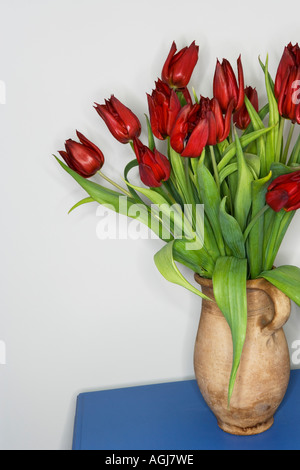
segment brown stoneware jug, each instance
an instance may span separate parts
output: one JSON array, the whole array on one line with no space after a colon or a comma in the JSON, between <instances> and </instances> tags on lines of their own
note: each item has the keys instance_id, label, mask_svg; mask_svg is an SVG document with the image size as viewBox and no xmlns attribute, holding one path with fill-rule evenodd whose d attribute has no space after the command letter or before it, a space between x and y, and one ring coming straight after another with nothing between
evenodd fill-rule
<instances>
[{"instance_id":1,"label":"brown stoneware jug","mask_svg":"<svg viewBox=\"0 0 300 470\"><path fill-rule=\"evenodd\" d=\"M289 298L266 280L262 279L247 281L247 293L248 315L246 338L229 408L227 402L227 393L232 364L232 356L233 352L231 332L225 318L215 302L212 281L201 277L196 274L195 279L201 285L203 293L214 301L202 300L202 308L194 353L194 366L196 379L201 392L206 402L216 417L219 427L229 433L239 435L251 435L260 433L270 428L274 421L273 417L285 394L288 385L290 374L290 362L288 346L282 327L290 316L291 304Z\"/></svg>"}]
</instances>

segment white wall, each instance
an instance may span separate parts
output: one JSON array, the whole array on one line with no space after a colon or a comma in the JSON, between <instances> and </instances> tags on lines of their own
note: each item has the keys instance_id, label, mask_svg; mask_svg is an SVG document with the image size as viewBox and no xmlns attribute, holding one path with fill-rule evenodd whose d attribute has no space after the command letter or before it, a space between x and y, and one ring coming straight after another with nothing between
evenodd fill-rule
<instances>
[{"instance_id":1,"label":"white wall","mask_svg":"<svg viewBox=\"0 0 300 470\"><path fill-rule=\"evenodd\" d=\"M96 235L97 222L96 205L85 206L68 216L68 209L85 194L58 166L51 155L62 149L65 139L74 137L77 128L102 148L106 158L105 172L117 180L126 164L132 157L130 148L115 142L92 107L94 101L102 102L113 93L135 111L143 122L147 110L146 91L150 93L174 38L180 48L195 40L200 47L200 58L191 83L200 94L211 95L211 84L216 58L227 57L233 64L241 52L247 82L264 91L263 78L257 57L270 53L270 71L274 74L284 46L290 41L299 42L299 1L290 0L283 6L280 0L244 2L236 0L206 2L196 1L86 0L0 0L0 79L6 85L6 105L0 101L1 193L1 296L0 339L6 350L6 365L0 364L0 447L4 449L71 449L76 395L84 391L188 378L193 377L192 353L201 304L200 300L185 290L167 283L156 270L152 257L162 244L157 240L99 240ZM276 263L300 265L300 249L299 244L300 214L296 215ZM300 339L300 310L294 306L291 318L286 328L290 349L294 340Z\"/></svg>"}]
</instances>

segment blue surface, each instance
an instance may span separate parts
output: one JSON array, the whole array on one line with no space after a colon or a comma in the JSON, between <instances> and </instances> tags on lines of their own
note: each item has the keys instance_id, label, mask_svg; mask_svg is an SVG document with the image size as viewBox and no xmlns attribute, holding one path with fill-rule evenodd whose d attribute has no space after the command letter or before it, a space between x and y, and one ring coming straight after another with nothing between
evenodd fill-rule
<instances>
[{"instance_id":1,"label":"blue surface","mask_svg":"<svg viewBox=\"0 0 300 470\"><path fill-rule=\"evenodd\" d=\"M234 436L226 433L217 426L216 419L204 401L195 380L191 380L143 386L83 393L78 395L73 440L73 450L200 450L300 450L300 370L292 370L287 393L275 416L275 421L272 427L263 433L255 436Z\"/></svg>"}]
</instances>

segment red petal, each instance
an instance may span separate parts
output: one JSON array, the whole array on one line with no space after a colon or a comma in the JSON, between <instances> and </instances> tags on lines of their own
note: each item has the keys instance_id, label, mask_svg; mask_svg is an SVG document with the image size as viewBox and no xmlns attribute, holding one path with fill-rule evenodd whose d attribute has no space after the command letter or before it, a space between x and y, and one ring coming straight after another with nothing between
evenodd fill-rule
<instances>
[{"instance_id":1,"label":"red petal","mask_svg":"<svg viewBox=\"0 0 300 470\"><path fill-rule=\"evenodd\" d=\"M158 151L155 149L154 153L154 157L157 164L160 168L164 174L163 177L163 181L165 181L169 179L171 171L171 166L169 161L166 157L166 156L162 154Z\"/></svg>"},{"instance_id":2,"label":"red petal","mask_svg":"<svg viewBox=\"0 0 300 470\"><path fill-rule=\"evenodd\" d=\"M213 83L213 94L215 98L217 98L223 112L225 112L227 108L229 101L229 97L227 85L227 82L223 68L218 59L217 61Z\"/></svg>"},{"instance_id":3,"label":"red petal","mask_svg":"<svg viewBox=\"0 0 300 470\"><path fill-rule=\"evenodd\" d=\"M114 114L109 111L109 107L106 105L102 105L96 104L95 108L97 112L104 121L112 135L121 143L128 143L129 139L128 132L124 124L120 120L116 118Z\"/></svg>"},{"instance_id":4,"label":"red petal","mask_svg":"<svg viewBox=\"0 0 300 470\"><path fill-rule=\"evenodd\" d=\"M217 125L215 116L213 112L212 111L208 111L206 114L206 116L208 131L207 145L215 145L217 142Z\"/></svg>"},{"instance_id":5,"label":"red petal","mask_svg":"<svg viewBox=\"0 0 300 470\"><path fill-rule=\"evenodd\" d=\"M175 42L173 41L172 45L167 58L163 67L161 76L162 80L163 81L170 84L170 73L169 69L171 61L173 57L177 50L177 48Z\"/></svg>"},{"instance_id":6,"label":"red petal","mask_svg":"<svg viewBox=\"0 0 300 470\"><path fill-rule=\"evenodd\" d=\"M104 161L104 157L102 151L94 144L86 138L83 134L76 130L76 132L77 136L82 144L91 149L97 154L99 162L102 162L103 165Z\"/></svg>"},{"instance_id":7,"label":"red petal","mask_svg":"<svg viewBox=\"0 0 300 470\"><path fill-rule=\"evenodd\" d=\"M288 73L289 68L295 65L295 59L293 54L291 50L291 44L289 44L284 50L283 54L278 67L275 80L274 93L277 100L278 98L280 93L281 93L283 82L286 78L286 76Z\"/></svg>"},{"instance_id":8,"label":"red petal","mask_svg":"<svg viewBox=\"0 0 300 470\"><path fill-rule=\"evenodd\" d=\"M164 138L161 133L159 129L159 125L157 113L155 104L153 98L148 93L147 95L148 105L149 111L151 128L153 133L158 139L163 140Z\"/></svg>"},{"instance_id":9,"label":"red petal","mask_svg":"<svg viewBox=\"0 0 300 470\"><path fill-rule=\"evenodd\" d=\"M181 55L179 59L179 56L171 68L172 78L172 83L175 87L179 88L183 88L187 86L193 72L195 66L198 60L198 46L196 46L194 41L187 49L186 47L184 51Z\"/></svg>"},{"instance_id":10,"label":"red petal","mask_svg":"<svg viewBox=\"0 0 300 470\"><path fill-rule=\"evenodd\" d=\"M228 136L230 131L231 121L232 112L234 107L234 99L232 99L230 103L226 112L224 123L224 131L223 135L219 138L219 142L221 142L225 140Z\"/></svg>"},{"instance_id":11,"label":"red petal","mask_svg":"<svg viewBox=\"0 0 300 470\"><path fill-rule=\"evenodd\" d=\"M236 110L238 111L243 106L244 102L244 80L243 69L241 60L241 56L240 55L237 61L238 73L238 84L239 88L238 95L238 100L236 106Z\"/></svg>"},{"instance_id":12,"label":"red petal","mask_svg":"<svg viewBox=\"0 0 300 470\"><path fill-rule=\"evenodd\" d=\"M283 187L287 185L291 182L300 182L300 170L297 171L282 175L274 179L270 185L269 184L268 190L270 191L274 188Z\"/></svg>"},{"instance_id":13,"label":"red petal","mask_svg":"<svg viewBox=\"0 0 300 470\"><path fill-rule=\"evenodd\" d=\"M195 128L192 133L184 150L181 155L185 157L195 158L200 156L203 150L207 143L209 133L207 119L202 119Z\"/></svg>"},{"instance_id":14,"label":"red petal","mask_svg":"<svg viewBox=\"0 0 300 470\"><path fill-rule=\"evenodd\" d=\"M179 99L175 91L173 90L172 90L170 98L169 106L169 110L167 126L167 135L171 135L172 130L177 118L179 113L181 109L181 107Z\"/></svg>"},{"instance_id":15,"label":"red petal","mask_svg":"<svg viewBox=\"0 0 300 470\"><path fill-rule=\"evenodd\" d=\"M141 132L141 125L138 119L134 113L127 107L116 98L113 95L110 100L111 103L119 117L128 131L129 136L130 140L135 136L139 136Z\"/></svg>"},{"instance_id":16,"label":"red petal","mask_svg":"<svg viewBox=\"0 0 300 470\"><path fill-rule=\"evenodd\" d=\"M158 180L157 179L154 174L150 166L144 164L140 164L139 167L139 171L141 180L146 186L153 187L157 187L161 186L162 182Z\"/></svg>"},{"instance_id":17,"label":"red petal","mask_svg":"<svg viewBox=\"0 0 300 470\"><path fill-rule=\"evenodd\" d=\"M171 132L170 141L171 146L177 153L181 153L184 148L184 142L187 136L188 128L188 116L192 108L190 105L185 105L181 110L178 115Z\"/></svg>"},{"instance_id":18,"label":"red petal","mask_svg":"<svg viewBox=\"0 0 300 470\"><path fill-rule=\"evenodd\" d=\"M285 207L289 199L289 196L287 192L283 190L271 190L273 191L269 191L266 195L266 201L269 206L276 212L278 212Z\"/></svg>"},{"instance_id":19,"label":"red petal","mask_svg":"<svg viewBox=\"0 0 300 470\"><path fill-rule=\"evenodd\" d=\"M230 99L234 98L234 104L236 108L238 101L238 87L235 75L231 65L227 59L223 59L223 65L224 73L226 78L228 94L229 98Z\"/></svg>"}]
</instances>

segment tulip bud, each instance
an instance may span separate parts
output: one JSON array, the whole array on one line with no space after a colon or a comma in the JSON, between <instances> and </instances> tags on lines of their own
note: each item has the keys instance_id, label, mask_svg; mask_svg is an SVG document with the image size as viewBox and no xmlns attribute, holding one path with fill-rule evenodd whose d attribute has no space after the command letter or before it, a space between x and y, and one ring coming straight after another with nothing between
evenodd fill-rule
<instances>
[{"instance_id":1,"label":"tulip bud","mask_svg":"<svg viewBox=\"0 0 300 470\"><path fill-rule=\"evenodd\" d=\"M173 126L176 118L181 108L180 102L176 92L165 83L160 80L156 81L156 89L153 91L151 96L147 94L151 126L153 134L159 139L163 140L170 135Z\"/></svg>"},{"instance_id":2,"label":"tulip bud","mask_svg":"<svg viewBox=\"0 0 300 470\"><path fill-rule=\"evenodd\" d=\"M233 115L233 122L235 123L236 127L242 130L244 130L247 128L251 121L248 111L246 107L245 102L240 109L240 110L235 112ZM254 89L250 86L249 86L245 88L245 94L253 106L256 111L258 112L258 95L256 89Z\"/></svg>"},{"instance_id":3,"label":"tulip bud","mask_svg":"<svg viewBox=\"0 0 300 470\"><path fill-rule=\"evenodd\" d=\"M242 106L244 102L244 81L243 70L241 61L241 57L240 55L237 61L238 73L238 84L232 68L228 60L224 59L221 65L218 59L217 62L213 83L213 92L214 96L218 101L220 105L222 112L225 114L231 101L233 100L234 111L238 111Z\"/></svg>"},{"instance_id":4,"label":"tulip bud","mask_svg":"<svg viewBox=\"0 0 300 470\"><path fill-rule=\"evenodd\" d=\"M297 43L293 46L290 42L285 48L278 67L275 80L274 88L274 92L276 99L278 99L282 89L282 85L290 71L291 67L300 67L300 48Z\"/></svg>"},{"instance_id":5,"label":"tulip bud","mask_svg":"<svg viewBox=\"0 0 300 470\"><path fill-rule=\"evenodd\" d=\"M282 84L278 99L278 106L279 114L283 117L290 120L294 123L296 122L300 125L300 101L299 97L300 89L300 66L298 67L294 66L289 69L289 73L287 74L285 79Z\"/></svg>"},{"instance_id":6,"label":"tulip bud","mask_svg":"<svg viewBox=\"0 0 300 470\"><path fill-rule=\"evenodd\" d=\"M273 181L269 186L266 196L266 202L276 213L283 209L288 212L291 211L296 210L300 208L300 171L296 171L291 173L280 176Z\"/></svg>"},{"instance_id":7,"label":"tulip bud","mask_svg":"<svg viewBox=\"0 0 300 470\"><path fill-rule=\"evenodd\" d=\"M139 120L131 110L124 105L116 98L112 95L110 99L105 101L105 105L100 105L96 103L95 109L106 124L108 128L112 134L119 142L124 143L128 143L133 140L134 137L138 137L141 132L141 125Z\"/></svg>"},{"instance_id":8,"label":"tulip bud","mask_svg":"<svg viewBox=\"0 0 300 470\"><path fill-rule=\"evenodd\" d=\"M163 82L167 83L170 87L175 88L185 88L188 84L195 66L198 60L198 53L199 47L195 45L195 40L190 46L182 49L176 53L177 49L175 42L173 42L168 56L163 67L161 77Z\"/></svg>"},{"instance_id":9,"label":"tulip bud","mask_svg":"<svg viewBox=\"0 0 300 470\"><path fill-rule=\"evenodd\" d=\"M83 177L88 178L92 176L101 169L104 163L104 158L103 154L99 148L87 139L84 135L77 131L76 132L81 144L69 138L65 143L65 147L66 151L58 151L63 158L69 167Z\"/></svg>"},{"instance_id":10,"label":"tulip bud","mask_svg":"<svg viewBox=\"0 0 300 470\"><path fill-rule=\"evenodd\" d=\"M146 146L138 139L135 137L133 141L134 149L139 165L139 171L141 180L146 186L151 187L157 187L161 186L162 182L168 180L170 176L171 168L169 160L162 154L155 149L152 151Z\"/></svg>"},{"instance_id":11,"label":"tulip bud","mask_svg":"<svg viewBox=\"0 0 300 470\"><path fill-rule=\"evenodd\" d=\"M293 47L290 42L285 48L277 70L275 81L274 90L275 97L278 101L278 109L281 116L292 121L293 123L297 122L300 125L300 101L299 97L300 85L300 49L297 43Z\"/></svg>"}]
</instances>

